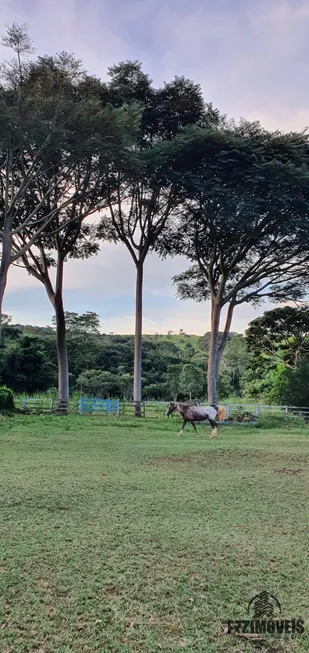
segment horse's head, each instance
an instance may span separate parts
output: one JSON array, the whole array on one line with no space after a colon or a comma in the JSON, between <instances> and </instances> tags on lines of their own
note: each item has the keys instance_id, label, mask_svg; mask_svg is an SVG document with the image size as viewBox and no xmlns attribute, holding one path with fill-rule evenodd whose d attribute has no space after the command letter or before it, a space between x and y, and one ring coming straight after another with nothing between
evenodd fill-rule
<instances>
[{"instance_id":1,"label":"horse's head","mask_svg":"<svg viewBox=\"0 0 309 653\"><path fill-rule=\"evenodd\" d=\"M169 417L176 409L177 411L177 407L176 403L172 402L170 402L168 406L166 414Z\"/></svg>"}]
</instances>

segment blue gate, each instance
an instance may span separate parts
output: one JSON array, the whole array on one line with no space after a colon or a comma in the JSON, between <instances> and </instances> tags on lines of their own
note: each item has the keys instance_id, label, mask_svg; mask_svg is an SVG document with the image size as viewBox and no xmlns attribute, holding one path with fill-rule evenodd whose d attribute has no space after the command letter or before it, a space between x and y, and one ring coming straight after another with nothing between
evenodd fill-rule
<instances>
[{"instance_id":1,"label":"blue gate","mask_svg":"<svg viewBox=\"0 0 309 653\"><path fill-rule=\"evenodd\" d=\"M80 398L79 403L79 412L81 415L86 413L107 414L107 415L114 414L119 415L119 399L106 399L84 398Z\"/></svg>"}]
</instances>

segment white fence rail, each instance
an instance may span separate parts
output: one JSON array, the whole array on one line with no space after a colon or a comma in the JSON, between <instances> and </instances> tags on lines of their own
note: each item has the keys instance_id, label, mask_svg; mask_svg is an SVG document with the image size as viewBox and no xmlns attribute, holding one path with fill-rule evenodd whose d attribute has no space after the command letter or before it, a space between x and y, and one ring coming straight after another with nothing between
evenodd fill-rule
<instances>
[{"instance_id":1,"label":"white fence rail","mask_svg":"<svg viewBox=\"0 0 309 653\"><path fill-rule=\"evenodd\" d=\"M295 415L309 418L309 407L300 407L285 405L274 405L256 404L243 402L238 404L235 403L219 404L225 407L227 418L247 413L251 416L258 417L264 415L281 415L286 417ZM200 406L206 406L207 404L203 402Z\"/></svg>"},{"instance_id":2,"label":"white fence rail","mask_svg":"<svg viewBox=\"0 0 309 653\"><path fill-rule=\"evenodd\" d=\"M227 413L227 417L238 414L248 413L257 417L261 415L269 415L271 414L276 415L276 414L288 416L289 415L296 415L309 416L309 407L299 407L284 405L275 405L253 404L242 403L240 404L232 404L225 404L226 411Z\"/></svg>"}]
</instances>

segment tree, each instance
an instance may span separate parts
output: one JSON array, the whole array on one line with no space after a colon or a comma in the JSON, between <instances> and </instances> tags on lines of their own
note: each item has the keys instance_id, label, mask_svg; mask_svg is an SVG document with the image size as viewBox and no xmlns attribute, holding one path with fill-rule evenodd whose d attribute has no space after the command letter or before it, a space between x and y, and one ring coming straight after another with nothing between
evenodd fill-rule
<instances>
[{"instance_id":1,"label":"tree","mask_svg":"<svg viewBox=\"0 0 309 653\"><path fill-rule=\"evenodd\" d=\"M86 258L97 251L97 245L89 240L92 228L87 225L82 226L78 221L73 221L63 232L59 231L53 236L52 241L56 254L56 261L47 253L51 243L46 245L46 235L41 235L35 245L22 255L21 260L29 274L33 276L44 285L49 299L55 311L55 317L54 322L56 327L58 372L58 411L67 412L69 393L69 372L65 314L63 302L64 261L69 258ZM56 267L56 277L54 283L50 272Z\"/></svg>"},{"instance_id":2,"label":"tree","mask_svg":"<svg viewBox=\"0 0 309 653\"><path fill-rule=\"evenodd\" d=\"M195 352L194 348L190 342L187 342L184 347L186 354L189 357L187 358L192 358L194 356Z\"/></svg>"},{"instance_id":3,"label":"tree","mask_svg":"<svg viewBox=\"0 0 309 653\"><path fill-rule=\"evenodd\" d=\"M158 245L161 254L185 254L192 265L188 270L174 278L178 296L185 300L205 301L209 299L211 304L211 335L208 362L208 400L211 405L217 403L217 381L220 361L229 335L235 307L247 302L255 304L267 297L275 301L284 301L305 295L307 289L309 252L308 243L308 137L304 134L283 134L266 132L259 125L242 122L239 126L225 126L219 129L210 128L197 132L195 142L191 137L187 146L179 150L179 160L175 162L183 181L188 199L176 225L172 226ZM220 321L223 307L227 308L223 337L219 343Z\"/></svg>"},{"instance_id":4,"label":"tree","mask_svg":"<svg viewBox=\"0 0 309 653\"><path fill-rule=\"evenodd\" d=\"M28 334L22 334L18 339L10 341L2 352L1 359L1 373L2 383L13 389L15 392L25 392L32 393L40 391L44 391L54 385L56 372L56 368L48 357L43 344L42 340L38 337Z\"/></svg>"},{"instance_id":5,"label":"tree","mask_svg":"<svg viewBox=\"0 0 309 653\"><path fill-rule=\"evenodd\" d=\"M81 373L77 379L77 384L82 392L96 396L106 397L114 394L118 394L118 388L117 377L109 372L108 371L92 370L87 370Z\"/></svg>"},{"instance_id":6,"label":"tree","mask_svg":"<svg viewBox=\"0 0 309 653\"><path fill-rule=\"evenodd\" d=\"M243 396L252 398L259 401L261 398L265 398L265 402L267 400L266 396L270 388L273 384L273 368L265 368L264 364L258 366L255 360L250 359L249 364L243 374L241 381L241 393Z\"/></svg>"},{"instance_id":7,"label":"tree","mask_svg":"<svg viewBox=\"0 0 309 653\"><path fill-rule=\"evenodd\" d=\"M126 371L125 365L120 365L118 369L117 380L118 384L123 396L124 402L132 398L133 375Z\"/></svg>"},{"instance_id":8,"label":"tree","mask_svg":"<svg viewBox=\"0 0 309 653\"><path fill-rule=\"evenodd\" d=\"M179 177L175 178L172 173L175 154L179 145L178 137L180 130L191 124L203 125L210 121L218 121L218 115L210 105L206 106L203 100L200 87L183 78L177 78L160 89L154 89L148 77L142 70L139 62L123 62L109 69L111 80L109 86L111 101L120 106L129 101L138 102L141 108L141 128L129 164L116 168L105 176L104 181L111 193L116 192L118 199L115 204L111 199L109 204L110 214L107 221L103 219L99 233L104 238L123 242L131 255L136 269L136 296L134 358L134 400L136 408L136 417L141 415L142 386L141 382L142 366L142 303L144 264L149 251L154 248L157 239L174 216L181 200L181 181Z\"/></svg>"},{"instance_id":9,"label":"tree","mask_svg":"<svg viewBox=\"0 0 309 653\"><path fill-rule=\"evenodd\" d=\"M218 397L220 398L220 402L228 398L231 394L232 389L230 375L225 371L220 371L218 375Z\"/></svg>"},{"instance_id":10,"label":"tree","mask_svg":"<svg viewBox=\"0 0 309 653\"><path fill-rule=\"evenodd\" d=\"M66 413L69 393L69 376L66 337L65 315L63 301L63 281L65 261L69 258L87 258L98 251L99 246L95 239L95 228L84 221L91 215L101 210L106 204L102 180L105 169L109 168L115 157L124 157L129 142L131 130L135 130L140 115L132 108L132 115L128 108L114 109L107 104L104 94L105 86L84 73L79 62L70 56L63 54L56 57L43 57L30 67L26 84L42 103L60 98L65 105L65 125L61 124L58 130L57 148L53 155L48 167L40 167L34 180L29 188L24 202L27 214L35 212L41 226L34 239L32 225L27 224L12 237L13 249L28 272L43 284L55 311L58 361L58 408ZM51 276L52 268L56 269L55 282Z\"/></svg>"},{"instance_id":11,"label":"tree","mask_svg":"<svg viewBox=\"0 0 309 653\"><path fill-rule=\"evenodd\" d=\"M220 369L221 373L227 375L229 378L229 394L233 393L237 395L241 395L241 381L249 365L250 356L247 350L246 340L242 334L230 333L227 343L222 355L220 363ZM219 392L220 398L222 398L222 394Z\"/></svg>"},{"instance_id":12,"label":"tree","mask_svg":"<svg viewBox=\"0 0 309 653\"><path fill-rule=\"evenodd\" d=\"M191 402L193 395L200 397L203 391L203 374L201 369L197 366L191 363L184 365L180 374L179 383L180 389L184 394L188 394Z\"/></svg>"},{"instance_id":13,"label":"tree","mask_svg":"<svg viewBox=\"0 0 309 653\"><path fill-rule=\"evenodd\" d=\"M98 314L92 311L86 311L85 313L80 315L77 320L77 327L80 332L87 334L95 335L99 335L100 331L100 319Z\"/></svg>"},{"instance_id":14,"label":"tree","mask_svg":"<svg viewBox=\"0 0 309 653\"><path fill-rule=\"evenodd\" d=\"M265 312L262 316L250 322L249 326L246 332L246 341L248 349L253 355L258 364L275 365L281 364L292 369L296 369L300 359L304 357L309 357L309 312L308 308L300 309L288 306Z\"/></svg>"},{"instance_id":15,"label":"tree","mask_svg":"<svg viewBox=\"0 0 309 653\"><path fill-rule=\"evenodd\" d=\"M10 324L12 320L12 317L6 314L1 314L0 319L0 323L2 326L6 326Z\"/></svg>"},{"instance_id":16,"label":"tree","mask_svg":"<svg viewBox=\"0 0 309 653\"><path fill-rule=\"evenodd\" d=\"M267 395L270 401L284 405L303 407L308 406L309 398L309 361L305 357L298 360L297 368L289 368L285 366L278 366L276 370L272 370L271 374L271 378L268 378L269 384L267 391Z\"/></svg>"},{"instance_id":17,"label":"tree","mask_svg":"<svg viewBox=\"0 0 309 653\"><path fill-rule=\"evenodd\" d=\"M0 314L10 265L19 260L29 250L48 227L50 235L52 231L51 223L61 211L70 222L71 215L67 213L68 207L75 207L77 203L87 203L92 186L89 182L89 169L84 165L89 149L91 135L82 130L86 115L90 112L89 120L93 123L94 105L79 93L80 64L70 55L63 53L56 58L48 57L38 58L37 62L26 63L24 57L34 51L26 27L14 24L7 31L2 43L14 51L16 58L2 67L2 85L0 89L0 242L1 249L0 268Z\"/></svg>"},{"instance_id":18,"label":"tree","mask_svg":"<svg viewBox=\"0 0 309 653\"><path fill-rule=\"evenodd\" d=\"M76 336L89 334L92 335L98 335L100 332L100 322L99 315L96 313L91 311L87 311L83 314L79 314L75 312L65 311L64 315L65 319L67 332L71 334ZM56 320L55 315L52 319L52 324L56 327Z\"/></svg>"},{"instance_id":19,"label":"tree","mask_svg":"<svg viewBox=\"0 0 309 653\"><path fill-rule=\"evenodd\" d=\"M180 380L181 368L180 364L172 364L167 366L167 371L165 375L168 390L170 393L173 401L177 400L178 393L180 389Z\"/></svg>"}]
</instances>

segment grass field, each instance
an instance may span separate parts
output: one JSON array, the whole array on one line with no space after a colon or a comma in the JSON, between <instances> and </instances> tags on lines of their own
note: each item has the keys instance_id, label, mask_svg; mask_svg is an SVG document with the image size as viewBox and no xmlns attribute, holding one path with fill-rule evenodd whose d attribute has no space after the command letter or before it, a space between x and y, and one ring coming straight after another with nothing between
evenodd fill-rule
<instances>
[{"instance_id":1,"label":"grass field","mask_svg":"<svg viewBox=\"0 0 309 653\"><path fill-rule=\"evenodd\" d=\"M138 422L86 417L0 417L0 510L1 546L0 569L0 653L132 653L179 652L236 653L245 651L304 652L309 650L308 429L264 430L247 427L221 429L217 440L209 438L210 428L199 428L205 434L195 440L189 427L181 441L177 437L177 421ZM222 625L229 619L246 619L249 599L262 590L269 590L281 601L283 619L305 618L305 635L293 638L269 638L264 642L252 642L222 633Z\"/></svg>"}]
</instances>

